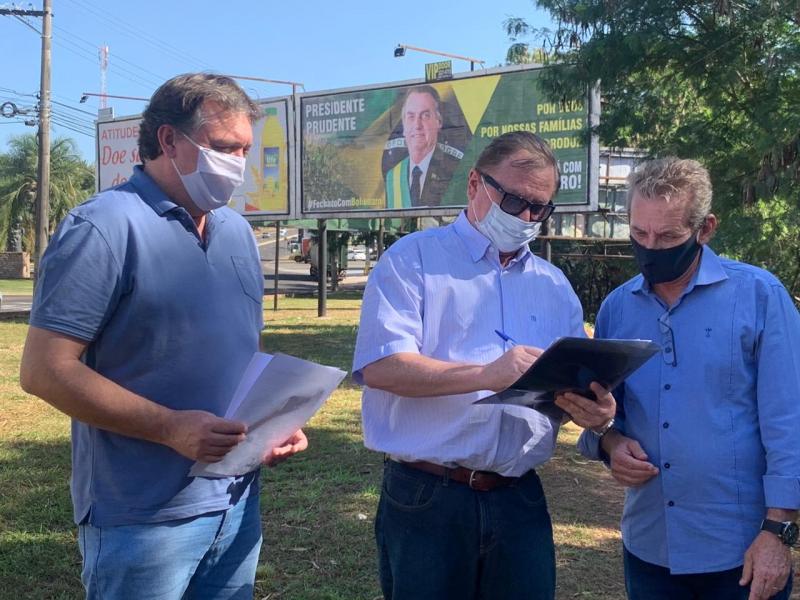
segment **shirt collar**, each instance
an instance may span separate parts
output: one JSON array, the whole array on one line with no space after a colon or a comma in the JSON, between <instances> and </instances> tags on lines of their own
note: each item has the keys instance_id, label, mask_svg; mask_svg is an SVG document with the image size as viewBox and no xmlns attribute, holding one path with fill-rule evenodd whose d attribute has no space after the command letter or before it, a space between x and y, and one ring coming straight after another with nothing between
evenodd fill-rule
<instances>
[{"instance_id":1,"label":"shirt collar","mask_svg":"<svg viewBox=\"0 0 800 600\"><path fill-rule=\"evenodd\" d=\"M467 211L466 209L459 214L454 224L456 233L466 247L474 263L477 262L483 258L492 246L490 241L471 223L467 217ZM509 267L517 261L529 259L532 255L529 246L525 245L517 253L507 266Z\"/></svg>"},{"instance_id":2,"label":"shirt collar","mask_svg":"<svg viewBox=\"0 0 800 600\"><path fill-rule=\"evenodd\" d=\"M142 165L135 165L134 172L129 181L137 190L141 199L146 203L160 216L178 207L178 205L168 197L144 169Z\"/></svg>"},{"instance_id":3,"label":"shirt collar","mask_svg":"<svg viewBox=\"0 0 800 600\"><path fill-rule=\"evenodd\" d=\"M163 216L167 213L181 207L168 197L153 179L150 175L146 173L142 165L135 165L133 174L128 182L135 187L143 201L151 207L159 216ZM212 211L207 214L207 221L214 220L221 222L225 220L223 214Z\"/></svg>"},{"instance_id":4,"label":"shirt collar","mask_svg":"<svg viewBox=\"0 0 800 600\"><path fill-rule=\"evenodd\" d=\"M409 157L409 176L410 178L414 167L416 166L420 168L424 175L427 171L430 163L434 152L436 148L435 146L419 163L415 164L410 160L410 154Z\"/></svg>"},{"instance_id":5,"label":"shirt collar","mask_svg":"<svg viewBox=\"0 0 800 600\"><path fill-rule=\"evenodd\" d=\"M716 254L709 246L704 244L702 247L702 253L699 266L682 295L686 295L693 290L695 286L713 284L728 278L722 266L720 258ZM645 280L643 276L639 273L631 288L631 293L651 292L651 287Z\"/></svg>"}]
</instances>

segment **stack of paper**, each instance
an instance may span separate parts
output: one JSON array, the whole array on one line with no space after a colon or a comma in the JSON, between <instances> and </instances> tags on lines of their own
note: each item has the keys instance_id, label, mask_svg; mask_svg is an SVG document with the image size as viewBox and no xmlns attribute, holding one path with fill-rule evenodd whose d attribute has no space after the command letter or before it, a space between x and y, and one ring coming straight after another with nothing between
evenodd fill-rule
<instances>
[{"instance_id":1,"label":"stack of paper","mask_svg":"<svg viewBox=\"0 0 800 600\"><path fill-rule=\"evenodd\" d=\"M271 449L281 445L314 415L346 375L345 371L282 354L274 355L255 353L243 376L226 413L225 418L244 422L248 427L246 439L231 450L221 461L214 463L195 462L190 471L189 476L220 477L241 475L256 469Z\"/></svg>"}]
</instances>

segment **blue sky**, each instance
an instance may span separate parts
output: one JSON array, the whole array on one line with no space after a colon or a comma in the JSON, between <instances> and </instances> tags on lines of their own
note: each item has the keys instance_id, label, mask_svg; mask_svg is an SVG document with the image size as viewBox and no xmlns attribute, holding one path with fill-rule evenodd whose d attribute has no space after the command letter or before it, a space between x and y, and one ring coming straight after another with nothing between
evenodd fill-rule
<instances>
[{"instance_id":1,"label":"blue sky","mask_svg":"<svg viewBox=\"0 0 800 600\"><path fill-rule=\"evenodd\" d=\"M462 0L453 2L410 0L400 3L360 0L336 0L213 2L206 0L182 1L54 0L52 85L55 119L52 135L73 137L86 161L94 162L94 138L67 128L91 133L99 99L94 97L79 105L81 93L101 91L98 48L106 43L110 50L106 92L116 95L149 97L160 83L178 73L200 70L302 82L310 91L420 78L424 76L424 64L441 59L410 50L404 58L393 58L393 48L400 43L480 58L490 67L503 63L509 43L501 23L510 16L523 16L535 27L551 26L548 14L536 9L532 0ZM20 106L34 105L39 83L41 41L36 33L13 17L1 16L0 21L0 51L4 59L0 72L0 103L11 101ZM242 81L242 85L255 98L267 98L290 92L290 87ZM0 117L0 149L5 150L9 136L37 129ZM136 114L143 109L145 102L108 99L117 116ZM453 61L454 72L469 70L468 62ZM30 19L30 24L40 29L40 19ZM40 0L23 8L41 8ZM11 5L0 0L2 8Z\"/></svg>"}]
</instances>

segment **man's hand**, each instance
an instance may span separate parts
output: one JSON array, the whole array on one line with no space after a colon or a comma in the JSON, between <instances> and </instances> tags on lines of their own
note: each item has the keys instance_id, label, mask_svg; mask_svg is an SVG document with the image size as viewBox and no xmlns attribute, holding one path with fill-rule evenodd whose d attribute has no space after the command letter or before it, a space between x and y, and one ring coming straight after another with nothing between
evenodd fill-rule
<instances>
[{"instance_id":1,"label":"man's hand","mask_svg":"<svg viewBox=\"0 0 800 600\"><path fill-rule=\"evenodd\" d=\"M219 462L231 449L244 440L247 428L244 423L224 419L205 411L195 410L177 410L172 412L165 426L163 443L189 459L210 463Z\"/></svg>"},{"instance_id":2,"label":"man's hand","mask_svg":"<svg viewBox=\"0 0 800 600\"><path fill-rule=\"evenodd\" d=\"M285 460L296 453L303 451L308 448L308 441L303 431L299 430L280 446L274 448L264 456L263 463L269 466L274 466Z\"/></svg>"},{"instance_id":3,"label":"man's hand","mask_svg":"<svg viewBox=\"0 0 800 600\"><path fill-rule=\"evenodd\" d=\"M766 600L779 592L784 588L791 570L791 550L775 535L765 531L761 531L746 552L742 575L739 583L742 587L750 584L750 592L748 600Z\"/></svg>"},{"instance_id":4,"label":"man's hand","mask_svg":"<svg viewBox=\"0 0 800 600\"><path fill-rule=\"evenodd\" d=\"M601 440L602 446L609 456L612 475L617 482L628 487L634 487L644 484L659 473L659 469L649 462L647 454L636 440L627 437L612 428Z\"/></svg>"},{"instance_id":5,"label":"man's hand","mask_svg":"<svg viewBox=\"0 0 800 600\"><path fill-rule=\"evenodd\" d=\"M590 386L596 397L596 401L592 400L571 392L558 393L554 403L568 413L574 422L585 429L596 429L604 426L613 418L616 412L616 403L612 393L596 382L592 382Z\"/></svg>"},{"instance_id":6,"label":"man's hand","mask_svg":"<svg viewBox=\"0 0 800 600\"><path fill-rule=\"evenodd\" d=\"M542 353L543 349L527 346L517 345L506 352L496 360L483 366L482 378L483 388L498 392L507 388L522 376Z\"/></svg>"}]
</instances>

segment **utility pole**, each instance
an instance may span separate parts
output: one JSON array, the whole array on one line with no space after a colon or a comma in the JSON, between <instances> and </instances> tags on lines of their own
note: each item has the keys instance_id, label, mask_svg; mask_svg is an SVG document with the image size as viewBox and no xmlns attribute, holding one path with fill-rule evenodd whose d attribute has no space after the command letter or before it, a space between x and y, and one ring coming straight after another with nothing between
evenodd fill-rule
<instances>
[{"instance_id":1,"label":"utility pole","mask_svg":"<svg viewBox=\"0 0 800 600\"><path fill-rule=\"evenodd\" d=\"M50 165L50 110L51 50L52 0L43 0L43 13L41 71L39 107L39 149L38 178L35 215L36 217L34 286L38 281L42 258L47 247L49 228Z\"/></svg>"},{"instance_id":2,"label":"utility pole","mask_svg":"<svg viewBox=\"0 0 800 600\"><path fill-rule=\"evenodd\" d=\"M43 21L41 36L41 68L38 118L38 140L39 150L37 180L37 191L35 205L35 269L34 284L38 278L41 259L47 246L49 215L50 163L50 95L52 0L43 0L43 11L12 8L0 8L0 16L33 17L41 17Z\"/></svg>"}]
</instances>

